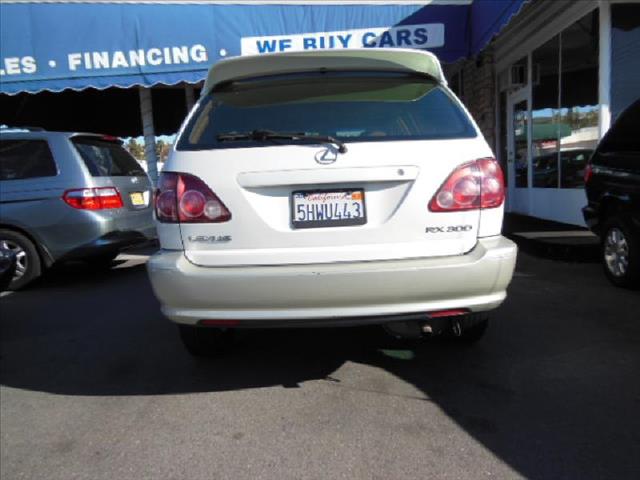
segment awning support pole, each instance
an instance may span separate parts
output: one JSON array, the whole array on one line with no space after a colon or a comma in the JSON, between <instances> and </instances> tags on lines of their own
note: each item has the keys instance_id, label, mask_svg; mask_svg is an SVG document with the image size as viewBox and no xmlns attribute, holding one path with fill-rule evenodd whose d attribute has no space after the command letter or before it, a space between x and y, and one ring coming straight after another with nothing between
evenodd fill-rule
<instances>
[{"instance_id":1,"label":"awning support pole","mask_svg":"<svg viewBox=\"0 0 640 480\"><path fill-rule=\"evenodd\" d=\"M599 136L601 139L610 127L611 121L611 37L612 33L611 14L611 3L600 0L599 5L599 102L600 106L599 119Z\"/></svg>"},{"instance_id":2,"label":"awning support pole","mask_svg":"<svg viewBox=\"0 0 640 480\"><path fill-rule=\"evenodd\" d=\"M187 112L190 112L193 107L195 103L195 95L194 86L190 84L186 84L185 87L185 98L187 110Z\"/></svg>"},{"instance_id":3,"label":"awning support pole","mask_svg":"<svg viewBox=\"0 0 640 480\"><path fill-rule=\"evenodd\" d=\"M153 120L153 114L151 90L145 87L139 87L139 95L141 116L144 140L145 142L145 158L147 162L147 171L150 178L154 185L156 185L158 176L156 148L155 134Z\"/></svg>"}]
</instances>

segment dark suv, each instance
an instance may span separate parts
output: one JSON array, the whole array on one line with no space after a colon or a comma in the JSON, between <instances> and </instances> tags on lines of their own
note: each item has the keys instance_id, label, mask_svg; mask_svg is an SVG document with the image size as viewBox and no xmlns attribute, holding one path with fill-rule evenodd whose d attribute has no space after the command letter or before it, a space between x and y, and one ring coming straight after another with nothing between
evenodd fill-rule
<instances>
[{"instance_id":1,"label":"dark suv","mask_svg":"<svg viewBox=\"0 0 640 480\"><path fill-rule=\"evenodd\" d=\"M640 282L640 100L639 99L621 114L609 131L600 142L585 170L585 179L588 204L583 210L585 220L590 229L600 236L602 243L602 254L606 275L616 285L626 287L637 286Z\"/></svg>"},{"instance_id":2,"label":"dark suv","mask_svg":"<svg viewBox=\"0 0 640 480\"><path fill-rule=\"evenodd\" d=\"M17 290L38 277L44 269L59 261L81 259L98 266L109 266L121 249L156 238L151 206L152 188L151 182L136 160L122 147L119 139L102 135L45 131L41 129L4 129L0 130L0 248L12 250L17 258L16 270L9 289Z\"/></svg>"}]
</instances>

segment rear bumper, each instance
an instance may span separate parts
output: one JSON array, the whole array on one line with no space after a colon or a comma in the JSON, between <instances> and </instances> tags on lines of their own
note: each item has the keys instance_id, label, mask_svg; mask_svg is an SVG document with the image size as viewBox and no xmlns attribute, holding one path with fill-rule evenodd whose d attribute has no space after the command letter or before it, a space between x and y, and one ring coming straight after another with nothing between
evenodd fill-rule
<instances>
[{"instance_id":1,"label":"rear bumper","mask_svg":"<svg viewBox=\"0 0 640 480\"><path fill-rule=\"evenodd\" d=\"M66 215L64 224L50 227L43 234L44 242L56 261L63 260L77 259L115 252L156 239L157 235L151 212L150 210L137 212L123 211L83 211L79 210L70 212Z\"/></svg>"},{"instance_id":2,"label":"rear bumper","mask_svg":"<svg viewBox=\"0 0 640 480\"><path fill-rule=\"evenodd\" d=\"M60 260L68 260L88 258L116 252L132 247L144 245L153 242L153 237L147 236L143 233L138 231L112 231L86 244L76 247L64 255Z\"/></svg>"},{"instance_id":3,"label":"rear bumper","mask_svg":"<svg viewBox=\"0 0 640 480\"><path fill-rule=\"evenodd\" d=\"M599 236L603 235L604 224L614 215L623 219L627 222L627 225L635 231L637 235L640 230L640 208L634 207L634 203L626 204L616 203L617 209L605 211L604 214L598 204L591 202L588 205L582 208L583 217L588 228Z\"/></svg>"},{"instance_id":4,"label":"rear bumper","mask_svg":"<svg viewBox=\"0 0 640 480\"><path fill-rule=\"evenodd\" d=\"M478 312L494 309L502 303L514 271L517 248L509 239L500 236L480 239L474 249L466 255L425 259L302 265L238 267L201 267L190 263L181 251L161 251L151 257L147 266L153 288L162 305L163 313L177 323L194 324L203 319L247 321L246 326L299 326L305 323L312 325L380 323L390 317L403 316L444 309L465 308Z\"/></svg>"}]
</instances>

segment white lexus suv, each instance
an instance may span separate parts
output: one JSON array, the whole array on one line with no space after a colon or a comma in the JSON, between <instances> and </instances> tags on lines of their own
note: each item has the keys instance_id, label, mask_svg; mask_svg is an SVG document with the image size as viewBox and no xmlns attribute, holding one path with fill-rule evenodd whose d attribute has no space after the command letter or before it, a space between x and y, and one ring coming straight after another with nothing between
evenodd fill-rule
<instances>
[{"instance_id":1,"label":"white lexus suv","mask_svg":"<svg viewBox=\"0 0 640 480\"><path fill-rule=\"evenodd\" d=\"M514 270L516 246L501 235L504 198L503 172L470 115L446 85L439 62L432 54L413 50L368 49L275 54L227 59L212 67L199 100L188 116L157 185L155 210L161 250L148 261L148 272L164 314L179 325L184 346L194 355L212 354L235 328L381 324L398 336L447 334L464 342L478 339L487 327L488 312L502 304Z\"/></svg>"}]
</instances>

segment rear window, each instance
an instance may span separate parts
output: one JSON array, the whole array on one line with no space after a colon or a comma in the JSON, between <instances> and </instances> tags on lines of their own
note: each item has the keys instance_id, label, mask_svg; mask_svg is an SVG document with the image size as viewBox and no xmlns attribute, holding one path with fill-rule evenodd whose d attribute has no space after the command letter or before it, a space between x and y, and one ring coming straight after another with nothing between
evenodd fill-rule
<instances>
[{"instance_id":1,"label":"rear window","mask_svg":"<svg viewBox=\"0 0 640 480\"><path fill-rule=\"evenodd\" d=\"M59 173L48 144L45 140L0 140L0 180L15 180L35 178L55 176Z\"/></svg>"},{"instance_id":2,"label":"rear window","mask_svg":"<svg viewBox=\"0 0 640 480\"><path fill-rule=\"evenodd\" d=\"M395 74L356 75L332 73L256 79L232 83L209 94L202 99L177 144L178 150L192 150L243 147L266 144L252 140L218 142L216 137L221 134L240 134L257 130L314 135L331 136L345 142L471 138L477 135L466 114L444 88L433 81L420 77ZM293 143L288 140L278 140L273 143Z\"/></svg>"},{"instance_id":3,"label":"rear window","mask_svg":"<svg viewBox=\"0 0 640 480\"><path fill-rule=\"evenodd\" d=\"M73 137L72 141L86 165L92 176L96 177L113 176L142 176L146 174L138 162L124 149L119 142L115 141L104 140L98 137Z\"/></svg>"}]
</instances>

